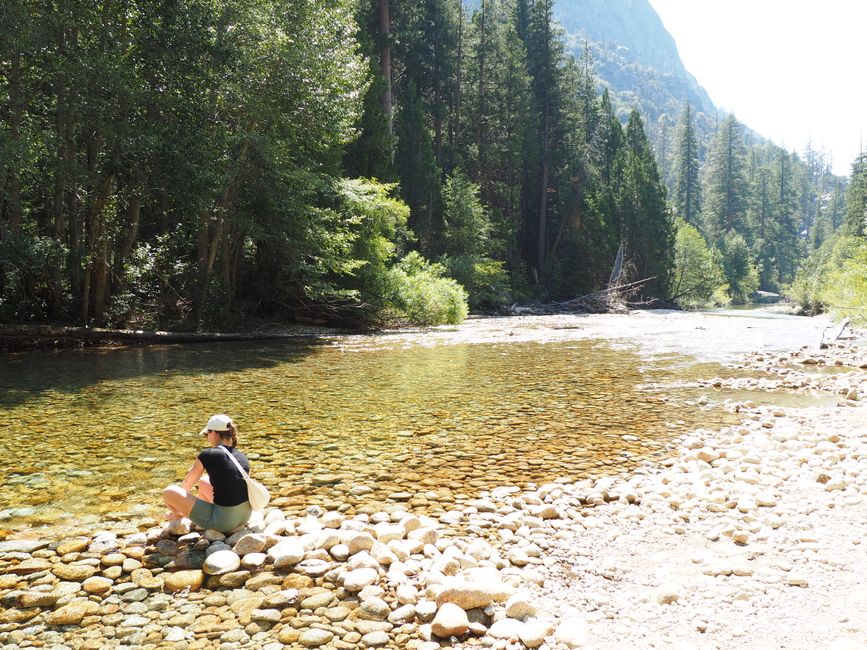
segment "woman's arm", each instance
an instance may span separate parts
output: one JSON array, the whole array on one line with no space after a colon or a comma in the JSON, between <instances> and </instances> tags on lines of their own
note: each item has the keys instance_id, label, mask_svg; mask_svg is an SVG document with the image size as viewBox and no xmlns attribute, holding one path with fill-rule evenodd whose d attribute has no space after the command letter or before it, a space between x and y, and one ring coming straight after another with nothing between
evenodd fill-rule
<instances>
[{"instance_id":1,"label":"woman's arm","mask_svg":"<svg viewBox=\"0 0 867 650\"><path fill-rule=\"evenodd\" d=\"M196 459L190 470L188 472L182 483L182 487L189 493L195 485L196 485L203 474L205 469L202 463L199 459Z\"/></svg>"}]
</instances>

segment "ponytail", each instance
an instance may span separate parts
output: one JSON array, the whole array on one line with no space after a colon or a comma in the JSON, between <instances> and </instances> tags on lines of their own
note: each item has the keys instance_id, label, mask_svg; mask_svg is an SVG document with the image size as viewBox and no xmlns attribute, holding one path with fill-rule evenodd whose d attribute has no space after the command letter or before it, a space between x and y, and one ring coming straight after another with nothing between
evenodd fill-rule
<instances>
[{"instance_id":1,"label":"ponytail","mask_svg":"<svg viewBox=\"0 0 867 650\"><path fill-rule=\"evenodd\" d=\"M237 427L233 421L228 424L228 429L224 431L219 431L217 432L221 440L225 440L230 442L232 447L236 447L238 443L237 432Z\"/></svg>"}]
</instances>

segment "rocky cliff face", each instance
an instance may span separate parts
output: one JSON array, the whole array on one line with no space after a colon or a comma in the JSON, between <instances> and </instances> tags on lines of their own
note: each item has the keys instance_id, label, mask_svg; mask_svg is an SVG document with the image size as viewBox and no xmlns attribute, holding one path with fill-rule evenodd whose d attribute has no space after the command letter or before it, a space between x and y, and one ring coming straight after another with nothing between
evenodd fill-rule
<instances>
[{"instance_id":1,"label":"rocky cliff face","mask_svg":"<svg viewBox=\"0 0 867 650\"><path fill-rule=\"evenodd\" d=\"M625 112L636 104L652 125L663 115L675 120L687 100L699 112L713 117L717 111L707 93L683 65L673 38L666 30L658 15L647 0L558 0L554 13L566 32L567 42L575 55L579 56L586 42L590 43L599 77L610 90L619 109Z\"/></svg>"}]
</instances>

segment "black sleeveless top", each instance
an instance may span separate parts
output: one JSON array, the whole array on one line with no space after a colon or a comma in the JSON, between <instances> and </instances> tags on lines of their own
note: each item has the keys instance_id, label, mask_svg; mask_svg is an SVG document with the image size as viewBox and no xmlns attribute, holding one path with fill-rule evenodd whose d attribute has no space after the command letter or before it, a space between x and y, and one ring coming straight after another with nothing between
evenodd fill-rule
<instances>
[{"instance_id":1,"label":"black sleeveless top","mask_svg":"<svg viewBox=\"0 0 867 650\"><path fill-rule=\"evenodd\" d=\"M213 487L215 504L223 506L233 506L241 504L248 500L247 486L243 477L227 454L220 447L224 447L229 450L244 470L249 474L250 468L249 462L245 455L234 447L220 446L205 449L197 456L203 465Z\"/></svg>"}]
</instances>

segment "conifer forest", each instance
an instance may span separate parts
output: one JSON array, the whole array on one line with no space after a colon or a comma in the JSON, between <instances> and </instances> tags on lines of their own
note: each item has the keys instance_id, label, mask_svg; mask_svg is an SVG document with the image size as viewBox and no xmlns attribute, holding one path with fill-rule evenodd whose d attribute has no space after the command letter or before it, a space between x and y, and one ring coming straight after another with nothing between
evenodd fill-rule
<instances>
[{"instance_id":1,"label":"conifer forest","mask_svg":"<svg viewBox=\"0 0 867 650\"><path fill-rule=\"evenodd\" d=\"M470 312L495 313L511 305L567 300L605 287L622 246L624 282L641 281L642 304L691 308L752 301L757 291L783 293L812 311L832 309L864 319L867 290L867 155L852 162L850 178L835 176L823 151L777 147L728 114L715 115L710 129L697 129L695 107L685 100L677 113L653 120L610 94L596 71L590 47L569 45L553 15L553 0L482 0L469 6L458 0L7 0L0 9L0 322L211 329L232 328L244 322L314 322L365 327L388 323L457 323Z\"/></svg>"}]
</instances>

